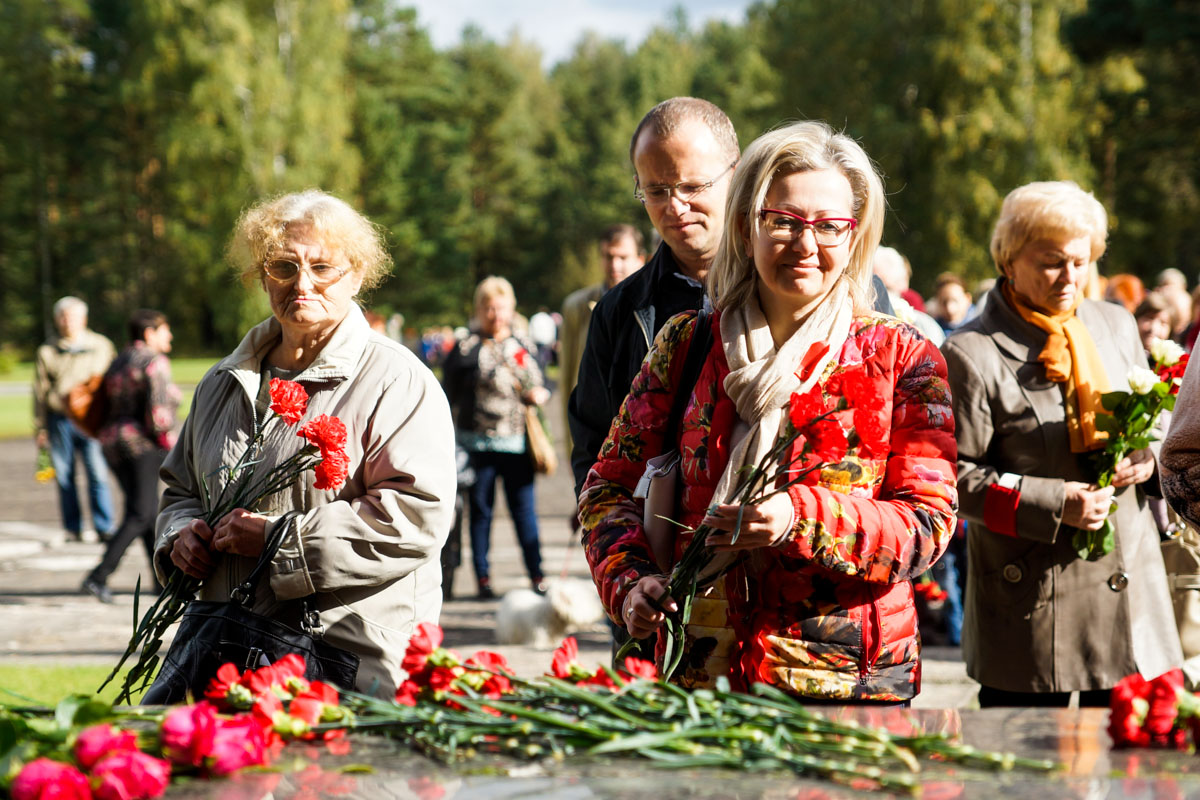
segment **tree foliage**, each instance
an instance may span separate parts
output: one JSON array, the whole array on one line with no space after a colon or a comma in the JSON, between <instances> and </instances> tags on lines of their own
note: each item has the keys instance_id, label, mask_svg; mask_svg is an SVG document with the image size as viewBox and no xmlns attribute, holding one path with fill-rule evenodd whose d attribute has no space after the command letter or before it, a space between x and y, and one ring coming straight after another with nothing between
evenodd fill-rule
<instances>
[{"instance_id":1,"label":"tree foliage","mask_svg":"<svg viewBox=\"0 0 1200 800\"><path fill-rule=\"evenodd\" d=\"M652 233L633 192L628 139L645 110L673 94L705 96L729 112L744 146L762 131L789 120L820 117L860 140L885 173L891 207L885 240L911 257L919 290L945 269L979 279L993 273L986 247L1000 201L1010 189L1029 180L1069 178L1096 192L1113 214L1110 270L1151 274L1170 265L1194 274L1200 235L1192 222L1200 208L1200 102L1190 90L1200 76L1200 24L1193 4L1169 0L933 0L888 4L859 0L764 0L751 8L744 22L693 26L680 10L636 44L584 34L564 61L546 68L538 48L517 36L497 42L470 28L453 48L435 49L415 12L386 0L11 0L0 5L0 100L8 112L0 136L0 342L29 349L47 332L49 302L69 292L89 300L97 328L118 335L126 312L137 306L160 306L172 319L181 351L220 352L266 312L260 291L237 284L223 254L240 210L265 196L315 185L345 197L386 230L396 272L368 301L417 325L464 322L475 282L492 273L513 281L522 311L557 307L567 292L598 278L594 239L611 222L631 222Z\"/></svg>"}]
</instances>

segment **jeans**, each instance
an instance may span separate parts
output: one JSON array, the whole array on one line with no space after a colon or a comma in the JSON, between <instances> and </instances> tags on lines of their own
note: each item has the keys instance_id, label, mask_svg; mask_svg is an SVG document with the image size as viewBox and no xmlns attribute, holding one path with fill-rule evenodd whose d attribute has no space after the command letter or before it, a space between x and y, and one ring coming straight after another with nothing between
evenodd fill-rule
<instances>
[{"instance_id":1,"label":"jeans","mask_svg":"<svg viewBox=\"0 0 1200 800\"><path fill-rule=\"evenodd\" d=\"M471 462L476 474L476 481L470 492L470 536L473 564L477 579L489 578L488 554L495 497L495 485L497 477L503 481L506 501L514 522L525 567L531 579L536 581L542 578L538 524L534 504L534 472L531 458L525 453L478 452L471 454Z\"/></svg>"},{"instance_id":2,"label":"jeans","mask_svg":"<svg viewBox=\"0 0 1200 800\"><path fill-rule=\"evenodd\" d=\"M155 527L158 505L158 475L166 453L159 451L152 451L134 459L112 463L112 468L125 497L125 516L113 539L108 543L101 562L90 574L88 578L103 586L109 577L117 568L127 548L136 540L141 539L152 564L155 539ZM155 587L161 589L155 579Z\"/></svg>"},{"instance_id":3,"label":"jeans","mask_svg":"<svg viewBox=\"0 0 1200 800\"><path fill-rule=\"evenodd\" d=\"M46 421L48 432L50 456L56 475L63 526L68 532L78 538L82 530L82 512L76 489L76 454L82 456L88 487L88 494L94 527L99 534L108 534L114 528L113 505L107 481L107 470L99 442L86 436L64 416L48 412Z\"/></svg>"}]
</instances>

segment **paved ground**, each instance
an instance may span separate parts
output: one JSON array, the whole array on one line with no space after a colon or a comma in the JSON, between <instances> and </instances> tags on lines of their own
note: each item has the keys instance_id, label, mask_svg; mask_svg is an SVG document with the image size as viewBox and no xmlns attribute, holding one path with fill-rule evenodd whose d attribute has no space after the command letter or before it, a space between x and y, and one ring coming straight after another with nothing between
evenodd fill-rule
<instances>
[{"instance_id":1,"label":"paved ground","mask_svg":"<svg viewBox=\"0 0 1200 800\"><path fill-rule=\"evenodd\" d=\"M38 484L32 479L36 453L31 440L0 441L0 475L4 476L3 500L0 504L0 663L27 663L33 667L54 663L116 663L131 631L134 587L140 574L149 581L148 563L141 547L131 547L111 583L117 602L108 606L78 592L83 576L100 560L102 545L95 543L66 542L60 528L54 484ZM445 603L442 620L447 644L467 656L482 646L503 652L520 675L537 675L549 667L550 649L496 645L494 631L495 601L453 598ZM572 541L568 521L574 504L570 473L562 466L556 475L538 480L537 495L546 575L588 578L582 550ZM923 690L914 707L968 707L974 703L976 685L967 678L957 648L938 648L925 649ZM492 545L493 580L499 592L528 586L507 512L498 510ZM578 633L583 664L598 663L609 655L607 632L599 629ZM463 565L456 576L456 588L462 593L475 588L470 565ZM551 403L552 412L559 413L559 404Z\"/></svg>"}]
</instances>

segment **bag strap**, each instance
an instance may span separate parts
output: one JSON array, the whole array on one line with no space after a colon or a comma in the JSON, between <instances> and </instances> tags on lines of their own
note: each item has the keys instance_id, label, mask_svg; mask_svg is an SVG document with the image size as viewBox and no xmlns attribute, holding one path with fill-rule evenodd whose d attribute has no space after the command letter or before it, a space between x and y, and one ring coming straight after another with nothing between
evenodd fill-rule
<instances>
[{"instance_id":1,"label":"bag strap","mask_svg":"<svg viewBox=\"0 0 1200 800\"><path fill-rule=\"evenodd\" d=\"M697 314L695 327L689 345L682 372L674 394L672 407L664 433L664 452L678 448L678 433L687 404L692 394L690 387L694 387L698 380L702 367L711 347L712 339L711 312L702 305Z\"/></svg>"},{"instance_id":2,"label":"bag strap","mask_svg":"<svg viewBox=\"0 0 1200 800\"><path fill-rule=\"evenodd\" d=\"M255 567L243 582L231 592L231 599L247 609L253 606L256 585L260 578L268 569L289 529L298 525L298 519L303 512L293 510L285 513L277 522L272 530L272 534L264 541L264 548Z\"/></svg>"}]
</instances>

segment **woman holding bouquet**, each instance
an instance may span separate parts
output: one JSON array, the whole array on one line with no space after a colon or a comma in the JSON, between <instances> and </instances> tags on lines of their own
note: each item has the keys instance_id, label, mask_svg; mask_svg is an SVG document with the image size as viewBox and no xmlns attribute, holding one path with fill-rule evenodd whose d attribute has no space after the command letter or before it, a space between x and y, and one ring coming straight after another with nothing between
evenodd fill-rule
<instances>
[{"instance_id":1,"label":"woman holding bouquet","mask_svg":"<svg viewBox=\"0 0 1200 800\"><path fill-rule=\"evenodd\" d=\"M266 539L284 511L300 511L299 524L289 530L255 594L254 612L297 626L301 600L315 601L326 642L361 657L355 688L391 697L403 676L400 665L409 637L419 622L437 622L441 604L439 552L452 523L455 488L454 442L448 406L434 376L405 348L372 331L355 300L360 290L380 284L391 267L379 230L342 200L312 189L263 202L241 215L229 252L245 283L261 287L270 302L272 317L251 329L234 352L216 365L197 386L190 414L161 472L166 484L158 521L156 569L163 580L174 566L203 581L199 599L225 601L256 564ZM220 495L226 470L239 460L272 401L267 388L272 379L295 381L308 392L306 421L327 413L345 424L344 460L302 473L294 483L251 508L236 508L211 527L203 522L207 499ZM266 429L258 470L267 470L295 455L306 443L291 425L273 424Z\"/></svg>"},{"instance_id":2,"label":"woman holding bouquet","mask_svg":"<svg viewBox=\"0 0 1200 800\"><path fill-rule=\"evenodd\" d=\"M1104 447L1107 435L1096 423L1102 393L1125 388L1127 372L1147 364L1134 318L1119 305L1082 299L1089 268L1105 251L1107 221L1104 209L1094 197L1071 182L1039 182L1017 188L1006 197L991 240L991 253L1001 277L979 316L950 337L942 348L948 363L957 427L961 512L970 521L963 649L969 675L981 683L980 706L1066 706L1072 692L1080 692L1080 705L1107 707L1110 687L1136 671L1151 679L1182 661L1155 525L1143 489L1155 486L1156 458L1151 448L1133 452L1116 465L1111 487L1100 488L1093 456ZM1115 549L1093 561L1080 558L1072 541L1077 530L1099 531L1114 502Z\"/></svg>"},{"instance_id":3,"label":"woman holding bouquet","mask_svg":"<svg viewBox=\"0 0 1200 800\"><path fill-rule=\"evenodd\" d=\"M506 500L514 522L523 560L534 590L540 593L547 591L541 568L539 529L534 500L535 471L526 444L525 407L544 404L549 397L531 345L518 338L511 329L516 307L515 293L509 281L493 275L482 280L474 292L475 330L455 345L444 362L443 384L452 406L459 444L469 453L475 481L470 490L469 528L473 564L480 598L489 599L497 596L491 583L488 557L497 478L503 481Z\"/></svg>"},{"instance_id":4,"label":"woman holding bouquet","mask_svg":"<svg viewBox=\"0 0 1200 800\"><path fill-rule=\"evenodd\" d=\"M673 517L684 525L669 543L676 562L701 523L717 530L707 541L734 563L694 601L681 668L674 678L686 686L710 686L723 675L739 688L763 681L800 696L838 702L906 702L919 692L919 640L911 580L940 556L954 531L955 451L949 393L941 354L914 327L872 312L869 294L873 256L883 230L883 185L861 146L819 122L802 122L767 133L751 144L735 172L727 206L727 224L709 282L713 305L710 347L694 386L679 383L698 317L690 312L668 321L642 365L579 499L585 546L596 583L611 617L641 639L663 628L665 611L678 611L643 526L643 502L633 496L648 459L678 447L681 453L679 505ZM743 506L728 503L741 472L798 429L799 466L825 463L785 491ZM676 442L663 439L676 393L689 395Z\"/></svg>"}]
</instances>

